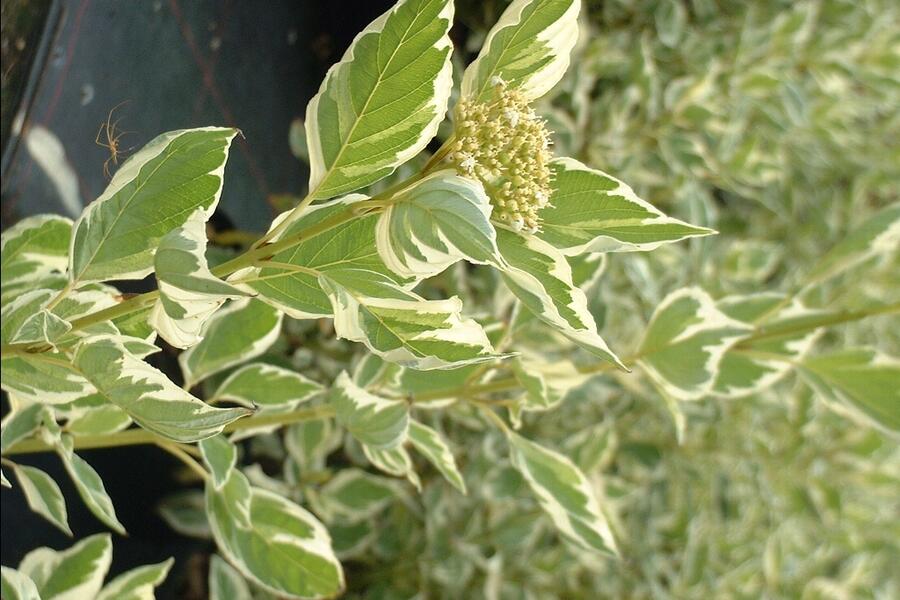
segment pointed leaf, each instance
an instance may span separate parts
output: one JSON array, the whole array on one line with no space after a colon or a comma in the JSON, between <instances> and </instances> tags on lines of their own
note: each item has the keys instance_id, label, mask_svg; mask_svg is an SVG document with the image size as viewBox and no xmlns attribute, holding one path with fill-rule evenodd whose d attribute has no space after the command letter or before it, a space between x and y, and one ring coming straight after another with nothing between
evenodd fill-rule
<instances>
[{"instance_id":1,"label":"pointed leaf","mask_svg":"<svg viewBox=\"0 0 900 600\"><path fill-rule=\"evenodd\" d=\"M553 181L550 205L540 211L541 225L540 237L569 257L589 252L638 251L652 250L663 244L682 240L689 237L710 235L716 232L709 229L695 226L667 216L648 203L636 196L632 189L622 182L598 170L592 169L573 159L564 158L554 160L552 164Z\"/></svg>"},{"instance_id":2,"label":"pointed leaf","mask_svg":"<svg viewBox=\"0 0 900 600\"><path fill-rule=\"evenodd\" d=\"M589 352L624 369L623 365L598 334L596 324L587 306L587 299L583 291L573 284L571 269L564 256L552 246L533 235L518 233L501 227L497 229L499 250L508 265L503 270L503 278L510 290L532 313Z\"/></svg>"},{"instance_id":3,"label":"pointed leaf","mask_svg":"<svg viewBox=\"0 0 900 600\"><path fill-rule=\"evenodd\" d=\"M160 296L150 313L150 322L165 340L175 347L186 348L195 344L201 339L200 331L205 322L226 300L248 295L210 274L205 255L207 245L206 222L208 216L202 209L198 209L188 219L184 225L171 231L162 237L154 257L154 265Z\"/></svg>"},{"instance_id":4,"label":"pointed leaf","mask_svg":"<svg viewBox=\"0 0 900 600\"><path fill-rule=\"evenodd\" d=\"M104 586L96 600L152 600L154 596L154 589L164 581L174 562L172 557L160 563L138 567L121 574Z\"/></svg>"},{"instance_id":5,"label":"pointed leaf","mask_svg":"<svg viewBox=\"0 0 900 600\"><path fill-rule=\"evenodd\" d=\"M900 361L871 348L855 348L807 358L801 362L801 372L804 378L828 406L839 413L861 422L875 427L896 439L900 438Z\"/></svg>"},{"instance_id":6,"label":"pointed leaf","mask_svg":"<svg viewBox=\"0 0 900 600\"><path fill-rule=\"evenodd\" d=\"M37 468L23 465L16 465L14 469L21 488L32 511L41 515L66 534L72 536L67 519L67 512L64 498L59 487L53 479L46 473Z\"/></svg>"},{"instance_id":7,"label":"pointed leaf","mask_svg":"<svg viewBox=\"0 0 900 600\"><path fill-rule=\"evenodd\" d=\"M41 600L39 593L35 584L28 576L14 569L3 566L0 569L0 596L6 600Z\"/></svg>"},{"instance_id":8,"label":"pointed leaf","mask_svg":"<svg viewBox=\"0 0 900 600\"><path fill-rule=\"evenodd\" d=\"M322 488L320 494L322 502L326 505L331 516L345 522L355 523L369 518L377 514L397 498L396 486L394 481L356 469L343 469Z\"/></svg>"},{"instance_id":9,"label":"pointed leaf","mask_svg":"<svg viewBox=\"0 0 900 600\"><path fill-rule=\"evenodd\" d=\"M264 363L253 363L240 368L228 376L221 384L213 396L215 400L228 400L245 406L274 407L293 407L308 400L323 390L321 385L293 371Z\"/></svg>"},{"instance_id":10,"label":"pointed leaf","mask_svg":"<svg viewBox=\"0 0 900 600\"><path fill-rule=\"evenodd\" d=\"M212 474L212 482L217 488L221 488L228 479L237 462L237 448L222 435L217 435L200 441L198 445L202 454L205 463Z\"/></svg>"},{"instance_id":11,"label":"pointed leaf","mask_svg":"<svg viewBox=\"0 0 900 600\"><path fill-rule=\"evenodd\" d=\"M730 318L718 309L707 293L698 288L683 288L668 295L657 308L646 330L638 354L641 358L639 363L663 392L678 400L693 400L701 398L711 392L717 375L720 361L729 347L753 329L748 325Z\"/></svg>"},{"instance_id":12,"label":"pointed leaf","mask_svg":"<svg viewBox=\"0 0 900 600\"><path fill-rule=\"evenodd\" d=\"M319 274L336 270L361 269L378 272L399 280L384 264L378 254L375 229L378 215L354 218L331 229L327 233L306 239L289 250L275 254L269 262L277 267L250 269L234 274L230 280L237 280L259 294L261 299L296 319L302 319L332 316L332 307L326 292L321 289L318 279ZM280 237L291 237L329 220L340 217L352 209L354 204L367 199L364 195L354 194L333 201L316 205L305 211ZM274 221L272 227L276 227L289 215L285 212Z\"/></svg>"},{"instance_id":13,"label":"pointed leaf","mask_svg":"<svg viewBox=\"0 0 900 600\"><path fill-rule=\"evenodd\" d=\"M3 232L0 238L0 295L2 295L3 304L24 292L40 288L55 288L66 280L64 274L67 267L72 227L72 220L56 215L36 215L22 220Z\"/></svg>"},{"instance_id":14,"label":"pointed leaf","mask_svg":"<svg viewBox=\"0 0 900 600\"><path fill-rule=\"evenodd\" d=\"M453 18L453 3L448 0L402 0L358 34L340 62L330 68L317 94L310 102L306 114L306 127L310 164L309 191L314 198L329 198L361 188L387 176L398 166L419 153L434 136L445 115L452 85L451 44L448 34Z\"/></svg>"},{"instance_id":15,"label":"pointed leaf","mask_svg":"<svg viewBox=\"0 0 900 600\"><path fill-rule=\"evenodd\" d=\"M175 385L161 372L128 352L119 339L109 336L99 336L82 342L75 350L74 361L79 370L87 376L103 397L129 414L134 421L144 428L175 441L190 442L213 436L222 430L224 426L250 413L246 408L218 408L212 407Z\"/></svg>"},{"instance_id":16,"label":"pointed leaf","mask_svg":"<svg viewBox=\"0 0 900 600\"><path fill-rule=\"evenodd\" d=\"M310 513L286 499L266 490L249 486L244 475L233 469L226 484L221 490L210 484L206 485L206 506L213 535L222 554L246 577L261 587L281 597L292 598L326 598L338 595L344 588L343 571L331 548L331 541L326 529ZM231 480L244 480L237 488L245 490L246 497L230 496ZM248 506L247 523L233 517L242 511L244 503Z\"/></svg>"},{"instance_id":17,"label":"pointed leaf","mask_svg":"<svg viewBox=\"0 0 900 600\"><path fill-rule=\"evenodd\" d=\"M405 447L400 445L387 449L376 448L363 444L363 451L365 456L371 464L381 471L397 477L403 477L409 480L416 489L421 492L421 481L414 469L411 458Z\"/></svg>"},{"instance_id":18,"label":"pointed leaf","mask_svg":"<svg viewBox=\"0 0 900 600\"><path fill-rule=\"evenodd\" d=\"M498 263L500 259L496 243L496 234L490 222L491 204L481 185L474 181L457 176L449 170L430 175L394 196L393 202L379 217L376 230L378 251L385 264L395 273L403 277L422 279L438 274L457 261L464 260L479 264Z\"/></svg>"},{"instance_id":19,"label":"pointed leaf","mask_svg":"<svg viewBox=\"0 0 900 600\"><path fill-rule=\"evenodd\" d=\"M388 449L398 446L406 439L409 423L409 412L407 403L386 399L376 396L357 386L346 372L342 372L334 382L331 394L331 403L335 410L338 422L361 442L374 448Z\"/></svg>"},{"instance_id":20,"label":"pointed leaf","mask_svg":"<svg viewBox=\"0 0 900 600\"><path fill-rule=\"evenodd\" d=\"M461 317L462 302L457 297L441 300L427 300L394 284L391 280L374 272L358 271L343 271L320 275L319 281L322 288L328 291L335 315L334 326L338 337L363 343L372 351L387 361L422 370L449 368L494 359L493 349L482 328L474 320Z\"/></svg>"},{"instance_id":21,"label":"pointed leaf","mask_svg":"<svg viewBox=\"0 0 900 600\"><path fill-rule=\"evenodd\" d=\"M540 446L514 433L509 433L512 463L521 474L537 497L541 506L564 537L586 551L609 555L617 553L615 541L606 519L601 511L591 485L584 475L568 457Z\"/></svg>"},{"instance_id":22,"label":"pointed leaf","mask_svg":"<svg viewBox=\"0 0 900 600\"><path fill-rule=\"evenodd\" d=\"M497 76L513 88L520 89L530 98L537 98L544 95L561 79L569 64L570 54L578 39L577 19L580 8L580 0L515 0L508 7L488 34L477 58L465 71L462 82L461 96L484 100Z\"/></svg>"},{"instance_id":23,"label":"pointed leaf","mask_svg":"<svg viewBox=\"0 0 900 600\"><path fill-rule=\"evenodd\" d=\"M112 555L112 546L109 534L99 534L88 537L63 552L57 552L47 548L39 548L31 552L23 559L19 570L29 576L35 581L41 600L66 600L76 598L96 598L111 563Z\"/></svg>"},{"instance_id":24,"label":"pointed leaf","mask_svg":"<svg viewBox=\"0 0 900 600\"><path fill-rule=\"evenodd\" d=\"M63 436L57 448L57 453L61 459L65 468L76 488L82 500L88 508L99 520L118 533L125 535L125 530L122 524L118 521L113 504L98 473L84 460L73 452L71 436Z\"/></svg>"},{"instance_id":25,"label":"pointed leaf","mask_svg":"<svg viewBox=\"0 0 900 600\"><path fill-rule=\"evenodd\" d=\"M153 270L153 253L164 235L185 223L195 209L202 208L207 218L215 209L221 193L225 165L231 141L237 133L236 129L208 127L175 131L160 135L130 157L115 174L103 194L87 207L74 226L70 258L69 278L73 281L81 282L143 278Z\"/></svg>"},{"instance_id":26,"label":"pointed leaf","mask_svg":"<svg viewBox=\"0 0 900 600\"><path fill-rule=\"evenodd\" d=\"M456 464L453 454L445 441L437 431L416 421L410 421L409 438L415 449L434 465L449 482L463 494L467 493L465 482Z\"/></svg>"},{"instance_id":27,"label":"pointed leaf","mask_svg":"<svg viewBox=\"0 0 900 600\"><path fill-rule=\"evenodd\" d=\"M18 442L30 436L41 424L43 417L43 407L39 404L32 404L23 408L12 411L5 416L0 427L0 454L4 454Z\"/></svg>"},{"instance_id":28,"label":"pointed leaf","mask_svg":"<svg viewBox=\"0 0 900 600\"><path fill-rule=\"evenodd\" d=\"M821 283L850 269L875 256L894 251L900 246L900 202L891 205L872 216L855 229L844 239L823 256L808 275L806 280L810 284Z\"/></svg>"},{"instance_id":29,"label":"pointed leaf","mask_svg":"<svg viewBox=\"0 0 900 600\"><path fill-rule=\"evenodd\" d=\"M261 355L275 342L281 330L282 314L256 299L244 299L235 301L215 314L207 323L202 333L203 340L180 355L179 362L187 386L191 387L209 376Z\"/></svg>"},{"instance_id":30,"label":"pointed leaf","mask_svg":"<svg viewBox=\"0 0 900 600\"><path fill-rule=\"evenodd\" d=\"M223 559L217 555L211 555L208 580L209 594L209 600L252 600L250 589L243 576Z\"/></svg>"}]
</instances>

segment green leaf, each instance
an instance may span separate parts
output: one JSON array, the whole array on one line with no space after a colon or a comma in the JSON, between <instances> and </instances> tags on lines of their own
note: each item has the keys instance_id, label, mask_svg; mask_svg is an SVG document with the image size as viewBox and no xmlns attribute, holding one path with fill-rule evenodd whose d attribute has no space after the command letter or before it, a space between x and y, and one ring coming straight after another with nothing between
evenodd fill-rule
<instances>
[{"instance_id":1,"label":"green leaf","mask_svg":"<svg viewBox=\"0 0 900 600\"><path fill-rule=\"evenodd\" d=\"M212 482L217 488L221 488L229 478L231 472L237 464L237 448L222 435L218 435L200 441L198 445L205 462L212 474Z\"/></svg>"},{"instance_id":2,"label":"green leaf","mask_svg":"<svg viewBox=\"0 0 900 600\"><path fill-rule=\"evenodd\" d=\"M488 34L477 58L465 71L462 82L461 95L483 101L488 99L494 80L498 77L507 83L511 88L520 89L530 98L537 98L544 95L561 79L569 64L570 54L578 39L578 27L577 22L580 6L580 0L515 0L508 7Z\"/></svg>"},{"instance_id":3,"label":"green leaf","mask_svg":"<svg viewBox=\"0 0 900 600\"><path fill-rule=\"evenodd\" d=\"M26 499L31 510L41 515L67 535L72 536L67 520L67 512L64 498L58 485L48 474L38 468L22 465L15 465L14 470Z\"/></svg>"},{"instance_id":4,"label":"green leaf","mask_svg":"<svg viewBox=\"0 0 900 600\"><path fill-rule=\"evenodd\" d=\"M793 370L793 363L805 356L822 333L822 328L797 328L806 320L822 316L823 311L807 309L797 299L787 303L784 295L776 293L762 293L740 296L728 296L717 301L717 306L725 315L750 325L764 323L766 337L739 343L727 350L719 365L713 394L720 397L735 398L745 397L771 387Z\"/></svg>"},{"instance_id":5,"label":"green leaf","mask_svg":"<svg viewBox=\"0 0 900 600\"><path fill-rule=\"evenodd\" d=\"M541 225L540 237L569 257L589 252L640 251L652 250L663 244L682 240L686 238L714 234L713 230L694 226L667 216L637 196L628 185L598 170L592 169L573 159L564 158L554 160L551 165L553 177L550 205L540 211Z\"/></svg>"},{"instance_id":6,"label":"green leaf","mask_svg":"<svg viewBox=\"0 0 900 600\"><path fill-rule=\"evenodd\" d=\"M343 426L359 441L374 448L389 449L398 446L406 439L409 423L409 410L406 402L390 400L376 396L357 386L346 372L342 372L335 380L332 388L330 401L335 410L338 422Z\"/></svg>"},{"instance_id":7,"label":"green leaf","mask_svg":"<svg viewBox=\"0 0 900 600\"><path fill-rule=\"evenodd\" d=\"M287 428L284 438L285 448L291 458L303 472L320 470L324 468L326 457L342 445L342 432L335 428L331 419L315 419L294 424Z\"/></svg>"},{"instance_id":8,"label":"green leaf","mask_svg":"<svg viewBox=\"0 0 900 600\"><path fill-rule=\"evenodd\" d=\"M221 383L209 402L226 400L250 407L257 406L265 408L272 407L294 407L303 402L307 401L323 390L321 385L293 371L264 363L254 363L242 367L232 373Z\"/></svg>"},{"instance_id":9,"label":"green leaf","mask_svg":"<svg viewBox=\"0 0 900 600\"><path fill-rule=\"evenodd\" d=\"M320 490L321 501L332 519L353 523L367 519L379 513L397 498L397 490L395 481L356 469L343 469Z\"/></svg>"},{"instance_id":10,"label":"green leaf","mask_svg":"<svg viewBox=\"0 0 900 600\"><path fill-rule=\"evenodd\" d=\"M823 256L809 273L806 280L810 285L824 282L852 268L873 257L895 251L900 245L900 203L894 203L872 216L855 229L844 239Z\"/></svg>"},{"instance_id":11,"label":"green leaf","mask_svg":"<svg viewBox=\"0 0 900 600\"><path fill-rule=\"evenodd\" d=\"M410 424L409 431L409 439L415 449L434 465L451 484L463 494L467 494L466 484L456 464L454 456L446 442L437 431L423 424L413 420Z\"/></svg>"},{"instance_id":12,"label":"green leaf","mask_svg":"<svg viewBox=\"0 0 900 600\"><path fill-rule=\"evenodd\" d=\"M41 600L61 600L75 598L96 598L111 563L112 555L112 546L109 534L99 534L88 537L66 550L59 552L43 547L26 554L18 569L33 580L37 587Z\"/></svg>"},{"instance_id":13,"label":"green leaf","mask_svg":"<svg viewBox=\"0 0 900 600\"><path fill-rule=\"evenodd\" d=\"M646 330L638 352L640 359L638 363L661 389L666 394L677 400L694 400L704 397L712 391L722 358L729 347L752 330L750 326L730 318L718 309L707 293L698 288L682 288L668 295L657 308Z\"/></svg>"},{"instance_id":14,"label":"green leaf","mask_svg":"<svg viewBox=\"0 0 900 600\"><path fill-rule=\"evenodd\" d=\"M684 33L687 17L687 12L680 0L663 0L658 6L655 12L656 29L660 41L666 46L672 48L676 46Z\"/></svg>"},{"instance_id":15,"label":"green leaf","mask_svg":"<svg viewBox=\"0 0 900 600\"><path fill-rule=\"evenodd\" d=\"M96 600L152 600L154 596L154 589L164 581L174 562L172 557L160 563L138 567L130 570L118 576L104 586Z\"/></svg>"},{"instance_id":16,"label":"green leaf","mask_svg":"<svg viewBox=\"0 0 900 600\"><path fill-rule=\"evenodd\" d=\"M246 577L261 587L279 596L291 598L326 598L338 595L344 588L343 571L331 548L330 538L324 526L305 510L293 503L269 491L249 486L244 475L232 469L228 482L220 490L208 483L206 487L206 507L213 535L222 554ZM234 517L247 510L247 521ZM232 487L242 491L240 495L232 492Z\"/></svg>"},{"instance_id":17,"label":"green leaf","mask_svg":"<svg viewBox=\"0 0 900 600\"><path fill-rule=\"evenodd\" d=\"M624 369L624 365L611 351L598 333L595 321L588 309L585 293L573 283L571 269L564 256L555 248L534 235L515 232L498 226L498 246L507 265L503 269L503 278L509 288L528 310L568 338L593 354Z\"/></svg>"},{"instance_id":18,"label":"green leaf","mask_svg":"<svg viewBox=\"0 0 900 600\"><path fill-rule=\"evenodd\" d=\"M336 336L363 343L373 352L385 360L421 370L449 368L494 359L493 349L483 329L474 320L461 317L462 302L455 296L445 300L427 300L398 286L387 277L374 272L351 270L320 275L319 283L329 294L335 316L334 321Z\"/></svg>"},{"instance_id":19,"label":"green leaf","mask_svg":"<svg viewBox=\"0 0 900 600\"><path fill-rule=\"evenodd\" d=\"M72 227L72 220L56 215L37 215L20 221L2 233L0 240L0 294L3 304L27 291L42 288L60 289L66 280L64 273L68 264L68 256Z\"/></svg>"},{"instance_id":20,"label":"green leaf","mask_svg":"<svg viewBox=\"0 0 900 600\"><path fill-rule=\"evenodd\" d=\"M93 394L68 404L56 408L57 415L66 417L66 431L74 436L108 435L126 429L132 422L131 417L119 407L111 404L100 394Z\"/></svg>"},{"instance_id":21,"label":"green leaf","mask_svg":"<svg viewBox=\"0 0 900 600\"><path fill-rule=\"evenodd\" d=\"M203 338L201 342L179 355L179 362L187 387L192 387L207 377L237 364L245 362L262 354L276 341L281 330L282 314L260 301L255 299L241 299L233 302L218 312L208 321L202 333Z\"/></svg>"},{"instance_id":22,"label":"green leaf","mask_svg":"<svg viewBox=\"0 0 900 600\"><path fill-rule=\"evenodd\" d=\"M18 442L32 435L41 424L43 417L43 407L39 404L31 404L23 408L11 411L4 418L0 427L0 454L6 454L8 450Z\"/></svg>"},{"instance_id":23,"label":"green leaf","mask_svg":"<svg viewBox=\"0 0 900 600\"><path fill-rule=\"evenodd\" d=\"M43 353L17 354L4 353L2 357L2 376L0 386L8 392L17 394L25 400L49 404L56 404L68 402L93 392L93 388L70 364L69 358L59 352L45 352ZM20 329L35 314L39 312L56 293L51 290L36 290L22 294L3 306L0 315L0 338L3 344L11 343Z\"/></svg>"},{"instance_id":24,"label":"green leaf","mask_svg":"<svg viewBox=\"0 0 900 600\"><path fill-rule=\"evenodd\" d=\"M237 133L236 129L208 127L175 131L160 135L130 157L115 174L103 194L87 207L74 226L69 275L71 281L78 282L130 279L140 279L152 272L154 251L165 234L184 224L195 209L201 208L208 218L216 208L222 188L224 169L231 141Z\"/></svg>"},{"instance_id":25,"label":"green leaf","mask_svg":"<svg viewBox=\"0 0 900 600\"><path fill-rule=\"evenodd\" d=\"M390 206L380 215L376 229L378 251L385 264L395 273L403 277L422 279L438 274L461 259L478 264L498 263L500 259L496 243L496 234L490 222L491 206L490 201L479 183L457 176L451 171L443 171L431 175L395 195Z\"/></svg>"},{"instance_id":26,"label":"green leaf","mask_svg":"<svg viewBox=\"0 0 900 600\"><path fill-rule=\"evenodd\" d=\"M132 419L142 427L170 439L181 442L191 442L215 435L226 425L250 413L246 408L218 408L212 407L175 385L161 372L131 354L117 337L99 336L83 341L75 350L74 361L79 370L85 374L107 400L127 412Z\"/></svg>"},{"instance_id":27,"label":"green leaf","mask_svg":"<svg viewBox=\"0 0 900 600\"><path fill-rule=\"evenodd\" d=\"M70 323L43 308L29 317L14 335L11 342L20 344L41 343L50 345L55 348L55 342L72 328Z\"/></svg>"},{"instance_id":28,"label":"green leaf","mask_svg":"<svg viewBox=\"0 0 900 600\"><path fill-rule=\"evenodd\" d=\"M209 594L209 600L252 600L250 589L243 576L218 555L211 555L208 580Z\"/></svg>"},{"instance_id":29,"label":"green leaf","mask_svg":"<svg viewBox=\"0 0 900 600\"><path fill-rule=\"evenodd\" d=\"M0 595L5 600L41 600L36 586L30 578L17 570L2 566L0 569Z\"/></svg>"},{"instance_id":30,"label":"green leaf","mask_svg":"<svg viewBox=\"0 0 900 600\"><path fill-rule=\"evenodd\" d=\"M186 490L169 495L163 499L158 508L158 512L165 522L174 530L181 535L203 539L211 539L211 533L205 511L205 501L202 493L195 490Z\"/></svg>"},{"instance_id":31,"label":"green leaf","mask_svg":"<svg viewBox=\"0 0 900 600\"><path fill-rule=\"evenodd\" d=\"M318 275L336 270L363 269L398 278L384 264L378 254L375 231L377 215L355 218L332 229L328 233L309 238L290 249L277 254L268 262L278 267L245 270L234 274L231 279L240 281L259 294L263 300L294 318L303 319L332 316L332 307L327 294L319 285ZM289 237L338 216L366 197L356 194L308 208L280 237ZM283 213L272 223L275 229L289 214Z\"/></svg>"},{"instance_id":32,"label":"green leaf","mask_svg":"<svg viewBox=\"0 0 900 600\"><path fill-rule=\"evenodd\" d=\"M154 265L160 295L151 312L149 319L153 326L168 343L179 348L187 348L201 340L200 331L204 324L226 300L248 295L210 274L205 255L207 246L206 223L208 216L199 208L188 219L184 225L171 231L162 237L154 257Z\"/></svg>"},{"instance_id":33,"label":"green leaf","mask_svg":"<svg viewBox=\"0 0 900 600\"><path fill-rule=\"evenodd\" d=\"M340 62L330 68L317 94L309 103L306 114L306 128L310 162L309 191L313 198L325 199L355 190L386 177L397 167L419 153L434 136L445 115L452 85L451 44L448 34L453 18L453 3L448 0L402 0L358 34Z\"/></svg>"},{"instance_id":34,"label":"green leaf","mask_svg":"<svg viewBox=\"0 0 900 600\"><path fill-rule=\"evenodd\" d=\"M88 508L99 520L118 533L125 535L125 530L122 524L118 521L113 504L98 473L83 459L74 453L72 440L70 436L63 436L57 446L56 450L63 464L82 500Z\"/></svg>"},{"instance_id":35,"label":"green leaf","mask_svg":"<svg viewBox=\"0 0 900 600\"><path fill-rule=\"evenodd\" d=\"M609 555L617 554L615 541L606 519L601 511L590 482L568 457L547 449L516 434L509 432L512 464L522 475L536 496L541 506L564 537L585 551Z\"/></svg>"},{"instance_id":36,"label":"green leaf","mask_svg":"<svg viewBox=\"0 0 900 600\"><path fill-rule=\"evenodd\" d=\"M870 348L853 348L807 358L800 363L802 375L821 399L832 409L841 414L878 429L896 439L900 438L900 360Z\"/></svg>"},{"instance_id":37,"label":"green leaf","mask_svg":"<svg viewBox=\"0 0 900 600\"><path fill-rule=\"evenodd\" d=\"M405 447L401 445L386 449L376 448L363 444L363 452L367 460L379 470L393 476L406 478L420 493L422 489L421 481L413 466L411 458Z\"/></svg>"}]
</instances>

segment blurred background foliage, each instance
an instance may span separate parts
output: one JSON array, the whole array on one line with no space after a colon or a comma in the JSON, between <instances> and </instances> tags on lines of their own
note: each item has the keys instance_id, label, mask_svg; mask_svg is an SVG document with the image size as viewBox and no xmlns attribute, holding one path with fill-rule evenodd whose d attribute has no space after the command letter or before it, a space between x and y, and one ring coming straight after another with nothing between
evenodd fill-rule
<instances>
[{"instance_id":1,"label":"blurred background foliage","mask_svg":"<svg viewBox=\"0 0 900 600\"><path fill-rule=\"evenodd\" d=\"M361 597L496 598L894 598L900 596L900 494L900 453L894 440L830 412L794 374L763 393L737 400L706 399L679 407L687 426L680 444L670 409L645 379L605 374L578 388L554 411L524 416L523 434L572 456L601 489L624 554L622 562L586 558L560 541L507 462L499 435L485 430L460 407L445 424L471 489L465 498L438 479L425 481L423 508L400 501L386 506L370 524L377 533L350 552L348 580ZM629 183L639 195L674 216L719 230L720 235L629 255L611 255L601 278L589 284L592 309L612 347L623 356L635 348L652 310L666 294L683 285L701 285L715 297L768 290L798 293L813 262L865 219L900 195L900 5L889 0L843 1L587 0L581 41L566 79L540 109L556 132L557 155L572 155ZM871 262L803 296L809 306L848 309L900 297L900 267L894 259ZM855 345L875 345L895 357L900 349L900 328L894 315L831 328L815 347L818 352ZM477 272L459 271L434 283L490 309L493 285ZM505 3L461 2L456 13L470 31L470 48L476 48ZM534 347L546 347L545 330L532 339ZM529 345L527 330L514 346Z\"/></svg>"}]
</instances>

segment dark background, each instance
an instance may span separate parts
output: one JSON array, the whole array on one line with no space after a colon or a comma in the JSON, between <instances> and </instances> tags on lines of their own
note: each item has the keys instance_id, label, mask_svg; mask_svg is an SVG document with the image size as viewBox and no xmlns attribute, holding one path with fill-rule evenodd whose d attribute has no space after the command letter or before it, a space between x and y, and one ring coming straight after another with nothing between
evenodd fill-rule
<instances>
[{"instance_id":1,"label":"dark background","mask_svg":"<svg viewBox=\"0 0 900 600\"><path fill-rule=\"evenodd\" d=\"M76 177L81 206L97 197L107 184L102 167L110 152L94 143L97 131L115 105L128 101L116 110L120 129L134 132L121 139L123 147L139 147L163 131L207 125L237 126L245 134L232 146L218 218L224 218L245 230L264 230L274 213L266 199L270 194L304 192L307 168L291 155L288 142L289 122L303 115L327 68L340 57L356 33L393 3L388 0L357 2L342 0L145 0L129 2L118 0L3 0L3 120L2 229L28 215L50 212L76 217L72 207L65 206L47 174L31 158L24 139L31 127L43 127L57 137ZM155 513L160 498L184 485L176 480L177 463L166 454L149 446L78 452L100 473L129 537L114 535L112 574L172 556L177 560L158 598L203 598L206 556L213 545L177 536ZM63 550L74 542L28 509L13 479L14 488L2 490L2 564L14 567L30 549L44 545ZM57 459L50 455L16 456L16 460L48 471L65 492L70 524L76 540L107 529L86 510ZM18 136L12 123L17 116L24 123Z\"/></svg>"}]
</instances>

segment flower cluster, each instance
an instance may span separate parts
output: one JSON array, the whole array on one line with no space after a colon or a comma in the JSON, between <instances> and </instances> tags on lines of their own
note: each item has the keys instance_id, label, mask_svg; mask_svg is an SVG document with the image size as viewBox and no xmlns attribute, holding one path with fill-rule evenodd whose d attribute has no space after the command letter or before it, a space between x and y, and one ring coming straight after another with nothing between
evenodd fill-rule
<instances>
[{"instance_id":1,"label":"flower cluster","mask_svg":"<svg viewBox=\"0 0 900 600\"><path fill-rule=\"evenodd\" d=\"M502 80L495 78L492 98L487 102L478 102L472 99L461 99L456 108L455 140L450 157L460 174L477 179L482 182L494 206L494 216L517 230L537 232L540 224L538 213L549 202L551 177L549 163L552 156L549 150L550 134L545 124L528 105L528 100L521 92L508 88Z\"/></svg>"}]
</instances>

